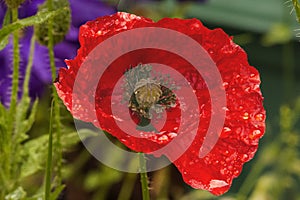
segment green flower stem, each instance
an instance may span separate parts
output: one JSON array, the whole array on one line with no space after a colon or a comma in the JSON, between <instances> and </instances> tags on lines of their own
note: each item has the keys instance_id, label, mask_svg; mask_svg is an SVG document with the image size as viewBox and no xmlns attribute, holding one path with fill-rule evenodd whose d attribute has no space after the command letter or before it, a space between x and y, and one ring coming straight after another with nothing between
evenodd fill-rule
<instances>
[{"instance_id":1,"label":"green flower stem","mask_svg":"<svg viewBox=\"0 0 300 200\"><path fill-rule=\"evenodd\" d=\"M142 192L143 200L150 200L150 196L148 184L148 180L146 168L146 161L145 157L143 153L139 153L140 169L140 179L142 187Z\"/></svg>"},{"instance_id":2,"label":"green flower stem","mask_svg":"<svg viewBox=\"0 0 300 200\"><path fill-rule=\"evenodd\" d=\"M23 86L23 97L27 97L29 94L29 83L31 72L32 67L33 63L33 58L35 46L35 36L33 35L31 39L30 45L30 49L28 61L26 68L25 76Z\"/></svg>"},{"instance_id":3,"label":"green flower stem","mask_svg":"<svg viewBox=\"0 0 300 200\"><path fill-rule=\"evenodd\" d=\"M300 24L300 5L298 1L299 0L292 0L294 8L295 8L297 19L297 20Z\"/></svg>"},{"instance_id":4,"label":"green flower stem","mask_svg":"<svg viewBox=\"0 0 300 200\"><path fill-rule=\"evenodd\" d=\"M46 176L45 183L45 200L49 200L50 199L51 187L52 168L52 161L53 143L53 108L55 104L54 100L52 100L51 107L50 115L49 130L48 148L47 161L46 167L46 171L45 178Z\"/></svg>"},{"instance_id":5,"label":"green flower stem","mask_svg":"<svg viewBox=\"0 0 300 200\"><path fill-rule=\"evenodd\" d=\"M125 178L122 184L122 186L120 192L118 196L118 200L129 200L131 197L133 191L137 176L135 175L137 174L131 173L127 173L125 176Z\"/></svg>"},{"instance_id":6,"label":"green flower stem","mask_svg":"<svg viewBox=\"0 0 300 200\"><path fill-rule=\"evenodd\" d=\"M295 93L294 89L292 88L295 88L295 67L294 52L294 48L292 43L290 42L283 45L283 49L282 60L283 68L284 90L284 96L286 101L289 102L294 99Z\"/></svg>"},{"instance_id":7,"label":"green flower stem","mask_svg":"<svg viewBox=\"0 0 300 200\"><path fill-rule=\"evenodd\" d=\"M10 112L12 120L14 120L14 118L16 111L16 107L18 95L18 91L19 75L19 64L20 60L19 53L20 55L19 44L19 33L18 31L14 31L13 34L13 63L12 88L11 99ZM18 19L18 9L16 8L17 9L12 9L12 22L16 22Z\"/></svg>"},{"instance_id":8,"label":"green flower stem","mask_svg":"<svg viewBox=\"0 0 300 200\"><path fill-rule=\"evenodd\" d=\"M20 51L19 48L19 33L17 30L13 32L13 65L12 84L12 88L10 106L8 124L7 134L6 137L7 138L6 143L7 147L5 147L6 151L4 160L5 160L5 170L6 178L8 181L9 185L6 185L6 189L7 191L11 190L14 184L14 180L12 178L14 174L13 175L13 170L15 166L14 160L13 149L14 147L13 142L14 142L12 138L13 136L15 122L17 105L18 94L19 74ZM12 19L12 23L18 21L18 10L17 8L15 9L11 9Z\"/></svg>"},{"instance_id":9,"label":"green flower stem","mask_svg":"<svg viewBox=\"0 0 300 200\"><path fill-rule=\"evenodd\" d=\"M26 117L27 113L27 106L30 102L29 93L29 83L31 71L33 63L33 59L35 44L35 37L34 34L31 38L30 44L30 48L29 52L28 61L26 68L26 70L23 85L23 94L21 99L18 105L21 108L18 112L15 117L15 125L14 134L12 138L12 141L17 141L18 138L22 132L22 128L19 124L23 123L22 122ZM17 151L18 147L16 144L13 153L13 154ZM25 112L21 109L26 109L26 111Z\"/></svg>"},{"instance_id":10,"label":"green flower stem","mask_svg":"<svg viewBox=\"0 0 300 200\"><path fill-rule=\"evenodd\" d=\"M61 184L61 173L62 157L61 136L60 118L59 99L56 90L56 89L53 84L52 87L52 93L54 101L54 118L56 142L55 145L57 160L57 165L56 163L57 171L57 178L58 184ZM54 51L53 26L53 18L52 16L49 20L48 27L48 39L49 39L48 43L48 47L50 62L52 77L53 82L56 78L56 71L55 60ZM49 11L53 11L53 4L52 0L47 0L47 4L48 8Z\"/></svg>"},{"instance_id":11,"label":"green flower stem","mask_svg":"<svg viewBox=\"0 0 300 200\"><path fill-rule=\"evenodd\" d=\"M248 196L251 191L255 185L255 184L262 172L264 168L264 165L261 163L265 162L263 160L259 159L254 165L251 170L251 171L247 176L240 188L236 198L238 200L244 200L248 199Z\"/></svg>"}]
</instances>

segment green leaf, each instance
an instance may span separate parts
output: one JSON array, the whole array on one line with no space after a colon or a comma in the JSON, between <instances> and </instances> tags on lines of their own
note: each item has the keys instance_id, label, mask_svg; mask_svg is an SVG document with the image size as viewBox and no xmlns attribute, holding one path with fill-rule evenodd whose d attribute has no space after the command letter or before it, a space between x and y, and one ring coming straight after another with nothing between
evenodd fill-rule
<instances>
[{"instance_id":1,"label":"green leaf","mask_svg":"<svg viewBox=\"0 0 300 200\"><path fill-rule=\"evenodd\" d=\"M46 155L47 153L48 135L44 135L37 138L31 140L27 142L23 145L22 151L23 157L27 158L23 163L21 167L21 175L20 177L21 179L28 176L33 174L42 169L43 169Z\"/></svg>"},{"instance_id":2,"label":"green leaf","mask_svg":"<svg viewBox=\"0 0 300 200\"><path fill-rule=\"evenodd\" d=\"M31 26L42 23L49 19L50 18L60 14L63 12L65 12L67 8L62 8L57 10L49 12L40 12L33 16L20 20L17 21L13 23L3 27L0 31L0 40L2 44L2 40L3 40L8 37L9 34L19 29L29 26Z\"/></svg>"},{"instance_id":3,"label":"green leaf","mask_svg":"<svg viewBox=\"0 0 300 200\"><path fill-rule=\"evenodd\" d=\"M8 25L10 23L11 13L9 10L9 8L6 12L5 16L3 20L3 25L2 25L3 27ZM9 42L9 38L8 35L1 40L0 41L0 50L4 49L8 43Z\"/></svg>"},{"instance_id":4,"label":"green leaf","mask_svg":"<svg viewBox=\"0 0 300 200\"><path fill-rule=\"evenodd\" d=\"M21 178L23 178L33 174L37 172L38 171L43 169L45 164L45 158L47 154L48 140L48 135L44 135L30 140L23 145L22 152L22 156L26 158L27 158L22 165L21 170ZM80 140L80 139L77 132L75 131L65 132L62 136L61 140L62 142L62 146L63 146L65 150L72 146L73 145L77 144ZM93 132L86 130L82 130L82 132L81 136L86 137L88 137L93 134Z\"/></svg>"},{"instance_id":5,"label":"green leaf","mask_svg":"<svg viewBox=\"0 0 300 200\"><path fill-rule=\"evenodd\" d=\"M7 145L6 142L8 140L7 135L7 131L8 121L7 123L8 116L7 118L8 114L8 110L6 110L6 109L0 102L0 148L1 152L0 150L0 156L4 150L5 146Z\"/></svg>"},{"instance_id":6,"label":"green leaf","mask_svg":"<svg viewBox=\"0 0 300 200\"><path fill-rule=\"evenodd\" d=\"M63 148L66 149L71 146L76 144L82 140L83 140L87 138L92 136L96 136L97 134L97 133L92 131L88 129L80 129L82 130L74 131L70 132L72 131L67 132L67 134L62 134L62 138L61 139ZM80 134L80 138L79 136Z\"/></svg>"},{"instance_id":7,"label":"green leaf","mask_svg":"<svg viewBox=\"0 0 300 200\"><path fill-rule=\"evenodd\" d=\"M122 174L122 173L114 169L104 166L103 166L99 169L101 170L95 170L88 173L84 182L84 187L89 191L97 190L97 188L106 187L104 186L115 184L113 183L119 182L123 175Z\"/></svg>"},{"instance_id":8,"label":"green leaf","mask_svg":"<svg viewBox=\"0 0 300 200\"><path fill-rule=\"evenodd\" d=\"M7 45L9 41L9 35L5 36L0 42L0 50L4 49Z\"/></svg>"},{"instance_id":9,"label":"green leaf","mask_svg":"<svg viewBox=\"0 0 300 200\"><path fill-rule=\"evenodd\" d=\"M5 196L5 200L24 200L26 196L26 193L22 187L19 187L11 193Z\"/></svg>"},{"instance_id":10,"label":"green leaf","mask_svg":"<svg viewBox=\"0 0 300 200\"><path fill-rule=\"evenodd\" d=\"M2 24L3 27L8 25L9 23L10 25L11 13L9 9L7 9L7 10L4 17L3 22L3 26Z\"/></svg>"},{"instance_id":11,"label":"green leaf","mask_svg":"<svg viewBox=\"0 0 300 200\"><path fill-rule=\"evenodd\" d=\"M54 191L54 192L51 193L50 200L57 200L59 196L65 187L65 185L61 185L57 187L56 187Z\"/></svg>"},{"instance_id":12,"label":"green leaf","mask_svg":"<svg viewBox=\"0 0 300 200\"><path fill-rule=\"evenodd\" d=\"M290 41L293 37L293 33L290 29L288 25L281 23L275 23L270 29L264 36L262 40L263 45L268 46L274 45L277 44L284 44Z\"/></svg>"},{"instance_id":13,"label":"green leaf","mask_svg":"<svg viewBox=\"0 0 300 200\"><path fill-rule=\"evenodd\" d=\"M37 113L38 99L35 100L32 106L32 108L30 112L30 114L26 120L27 115L30 105L30 98L28 97L23 97L17 107L16 122L16 129L15 134L16 138L15 138L18 143L20 143L28 138L28 136L26 133L30 130L32 126L35 121L36 113Z\"/></svg>"}]
</instances>

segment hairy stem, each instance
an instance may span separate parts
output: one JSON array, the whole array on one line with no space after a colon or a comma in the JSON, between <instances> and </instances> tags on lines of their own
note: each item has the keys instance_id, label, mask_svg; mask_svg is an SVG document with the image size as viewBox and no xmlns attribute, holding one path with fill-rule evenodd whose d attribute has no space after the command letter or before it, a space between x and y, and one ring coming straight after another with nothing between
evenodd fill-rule
<instances>
[{"instance_id":1,"label":"hairy stem","mask_svg":"<svg viewBox=\"0 0 300 200\"><path fill-rule=\"evenodd\" d=\"M9 191L14 187L15 181L12 177L14 177L14 169L16 164L14 162L13 147L14 149L13 140L13 134L15 126L15 122L17 105L18 95L19 73L20 52L19 47L19 34L18 30L17 30L13 32L13 62L12 85L12 89L11 93L10 106L8 123L6 139L7 144L6 145L5 150L6 148L5 157L5 172L6 178L8 181L9 185L6 185L6 190ZM16 7L15 9L11 9L12 19L12 23L17 21L18 19L18 10Z\"/></svg>"},{"instance_id":2,"label":"hairy stem","mask_svg":"<svg viewBox=\"0 0 300 200\"><path fill-rule=\"evenodd\" d=\"M13 32L13 66L12 85L11 99L10 110L10 115L13 120L16 112L16 107L18 95L19 74L19 64L20 60L19 53L20 55L19 44L19 34L18 30ZM16 22L18 19L18 9L12 9L12 22Z\"/></svg>"},{"instance_id":3,"label":"hairy stem","mask_svg":"<svg viewBox=\"0 0 300 200\"><path fill-rule=\"evenodd\" d=\"M60 114L59 103L59 99L55 88L53 84L52 86L52 92L54 103L54 118L56 142L55 145L57 159L57 163L56 168L57 166L57 171L58 184L62 183L61 182L61 172L62 156L61 139ZM54 49L53 28L53 18L49 18L48 29L48 39L49 39L48 43L48 47L50 63L52 78L53 82L56 78L56 69L55 62ZM48 11L52 11L53 9L53 1L51 0L47 0Z\"/></svg>"},{"instance_id":4,"label":"hairy stem","mask_svg":"<svg viewBox=\"0 0 300 200\"><path fill-rule=\"evenodd\" d=\"M32 67L33 63L33 58L35 46L35 36L33 35L31 39L30 45L30 49L28 61L26 68L25 76L23 86L23 95L24 97L28 96L29 92L29 83L31 72Z\"/></svg>"},{"instance_id":5,"label":"hairy stem","mask_svg":"<svg viewBox=\"0 0 300 200\"><path fill-rule=\"evenodd\" d=\"M140 179L142 188L142 192L143 200L150 200L150 196L148 184L148 180L146 168L146 161L145 157L143 153L139 153L140 167Z\"/></svg>"}]
</instances>

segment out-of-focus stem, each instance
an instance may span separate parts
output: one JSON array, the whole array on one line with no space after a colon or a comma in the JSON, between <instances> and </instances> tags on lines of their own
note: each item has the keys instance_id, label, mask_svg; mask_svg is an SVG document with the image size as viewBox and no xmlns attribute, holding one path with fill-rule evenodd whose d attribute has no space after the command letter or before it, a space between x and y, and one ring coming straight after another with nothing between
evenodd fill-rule
<instances>
[{"instance_id":1,"label":"out-of-focus stem","mask_svg":"<svg viewBox=\"0 0 300 200\"><path fill-rule=\"evenodd\" d=\"M293 1L293 5L295 9L297 18L297 20L300 24L300 5L298 1L299 0L291 0Z\"/></svg>"},{"instance_id":2,"label":"out-of-focus stem","mask_svg":"<svg viewBox=\"0 0 300 200\"><path fill-rule=\"evenodd\" d=\"M133 173L129 173L125 175L125 178L123 182L122 187L119 194L118 199L119 200L129 200L132 194L137 176L137 175Z\"/></svg>"},{"instance_id":3,"label":"out-of-focus stem","mask_svg":"<svg viewBox=\"0 0 300 200\"><path fill-rule=\"evenodd\" d=\"M293 95L294 89L295 80L294 73L295 69L294 68L294 63L295 65L294 58L293 45L290 41L289 43L283 45L283 67L284 67L283 72L284 86L285 96L285 100L289 102L292 98L293 100L294 93Z\"/></svg>"},{"instance_id":4,"label":"out-of-focus stem","mask_svg":"<svg viewBox=\"0 0 300 200\"><path fill-rule=\"evenodd\" d=\"M51 187L52 168L52 162L53 142L53 114L54 100L52 100L51 107L50 115L49 132L48 147L47 162L46 167L45 184L45 200L49 200L50 199Z\"/></svg>"},{"instance_id":5,"label":"out-of-focus stem","mask_svg":"<svg viewBox=\"0 0 300 200\"><path fill-rule=\"evenodd\" d=\"M146 161L145 157L143 153L139 153L140 165L140 179L142 188L142 192L143 200L150 200L150 196L148 184L148 180L146 166Z\"/></svg>"}]
</instances>

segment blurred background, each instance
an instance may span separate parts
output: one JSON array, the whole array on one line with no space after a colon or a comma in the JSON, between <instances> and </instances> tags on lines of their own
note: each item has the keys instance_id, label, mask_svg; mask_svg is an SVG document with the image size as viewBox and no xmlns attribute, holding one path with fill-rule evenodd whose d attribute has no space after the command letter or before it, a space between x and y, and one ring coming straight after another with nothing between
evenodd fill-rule
<instances>
[{"instance_id":1,"label":"blurred background","mask_svg":"<svg viewBox=\"0 0 300 200\"><path fill-rule=\"evenodd\" d=\"M198 200L218 199L223 200L239 199L262 200L300 200L300 79L300 25L297 21L291 1L279 0L199 0L192 1L166 0L109 0L104 3L120 11L124 11L148 17L156 21L164 17L197 18L202 21L204 25L212 29L221 27L228 34L234 37L234 41L242 47L247 52L250 64L259 70L262 82L261 87L264 98L264 105L267 112L267 127L265 136L261 139L259 149L253 160L245 164L241 175L235 179L229 192L219 197L213 196L208 191L195 190L184 183L179 172L173 165L149 174L151 187L151 194L154 199L165 200L169 199ZM66 187L60 198L69 200L134 199L141 199L141 188L138 174L129 174L116 171L101 164L87 152L81 143L77 141L67 148L64 155L63 174ZM48 111L49 95L47 91L41 99L37 115L37 120L31 132L31 136L38 136L41 132L48 133L48 118L43 114ZM64 123L71 127L73 126L72 117L63 108ZM24 184L32 182L40 182L39 176L35 175L29 178ZM27 185L27 189L33 189Z\"/></svg>"}]
</instances>

